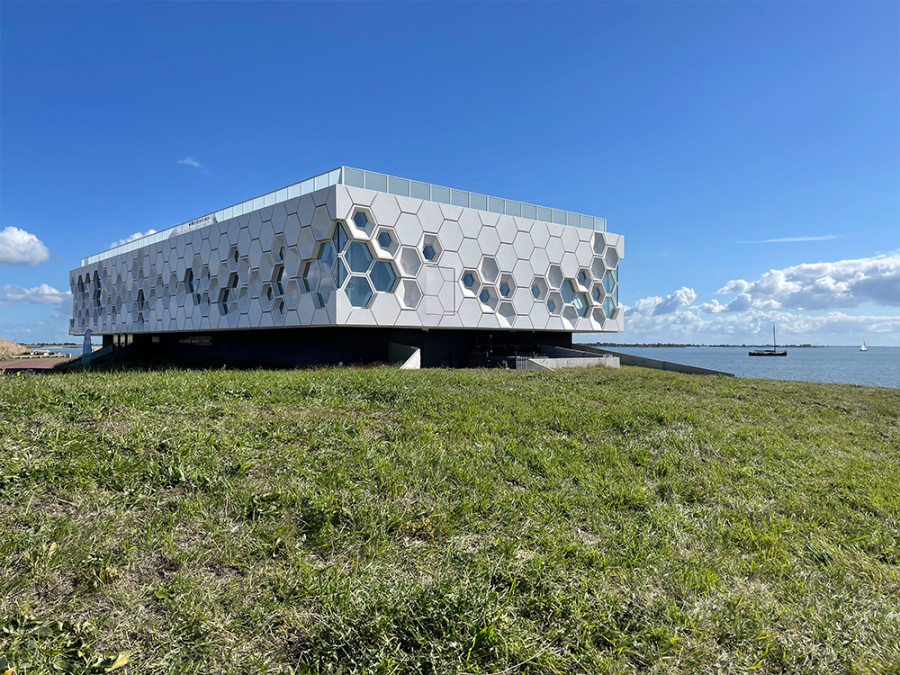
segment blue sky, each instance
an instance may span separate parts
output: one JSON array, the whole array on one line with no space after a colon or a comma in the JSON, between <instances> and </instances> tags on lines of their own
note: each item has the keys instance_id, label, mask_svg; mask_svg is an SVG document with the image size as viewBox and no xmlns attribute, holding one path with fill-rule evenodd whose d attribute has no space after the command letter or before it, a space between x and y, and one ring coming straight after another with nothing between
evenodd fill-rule
<instances>
[{"instance_id":1,"label":"blue sky","mask_svg":"<svg viewBox=\"0 0 900 675\"><path fill-rule=\"evenodd\" d=\"M774 320L784 342L899 344L900 328L900 3L858 0L851 2L212 3L1 2L0 18L0 336L23 341L65 339L70 308L67 273L84 257L134 233L162 229L342 164L607 217L609 229L627 237L620 298L629 308L620 341L748 342L766 338Z\"/></svg>"}]
</instances>

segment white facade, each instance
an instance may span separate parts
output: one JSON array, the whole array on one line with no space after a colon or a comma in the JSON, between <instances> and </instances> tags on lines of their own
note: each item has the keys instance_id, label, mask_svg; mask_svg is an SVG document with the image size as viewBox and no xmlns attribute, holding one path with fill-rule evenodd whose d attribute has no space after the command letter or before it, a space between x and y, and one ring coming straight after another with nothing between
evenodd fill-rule
<instances>
[{"instance_id":1,"label":"white facade","mask_svg":"<svg viewBox=\"0 0 900 675\"><path fill-rule=\"evenodd\" d=\"M69 275L74 304L70 332L80 336L88 327L96 334L182 332L312 326L353 326L585 332L620 331L624 325L618 299L618 265L624 254L624 237L605 232L605 220L568 214L589 227L547 221L566 220L566 213L453 190L455 200L492 209L441 203L444 188L429 185L428 200L390 193L385 179L383 191L354 186L354 173L381 176L343 167L322 176L335 176L327 185L293 197L287 188L223 211L90 258ZM547 220L495 212L500 210L546 216ZM416 194L407 180L384 178L406 183L405 194Z\"/></svg>"}]
</instances>

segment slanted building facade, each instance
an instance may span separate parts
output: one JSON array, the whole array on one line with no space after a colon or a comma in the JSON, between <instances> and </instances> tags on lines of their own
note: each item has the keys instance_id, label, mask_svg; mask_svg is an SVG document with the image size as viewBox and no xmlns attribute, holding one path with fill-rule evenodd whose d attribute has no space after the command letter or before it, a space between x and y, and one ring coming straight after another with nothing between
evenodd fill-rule
<instances>
[{"instance_id":1,"label":"slanted building facade","mask_svg":"<svg viewBox=\"0 0 900 675\"><path fill-rule=\"evenodd\" d=\"M126 336L139 352L176 358L290 364L388 361L392 344L421 348L422 365L471 365L478 355L505 354L538 349L540 345L569 346L574 333L621 331L624 314L618 301L618 267L624 255L624 237L607 232L605 219L482 195L347 167L340 168L89 257L69 275L74 307L69 333L80 336L87 328L110 344L118 336Z\"/></svg>"}]
</instances>

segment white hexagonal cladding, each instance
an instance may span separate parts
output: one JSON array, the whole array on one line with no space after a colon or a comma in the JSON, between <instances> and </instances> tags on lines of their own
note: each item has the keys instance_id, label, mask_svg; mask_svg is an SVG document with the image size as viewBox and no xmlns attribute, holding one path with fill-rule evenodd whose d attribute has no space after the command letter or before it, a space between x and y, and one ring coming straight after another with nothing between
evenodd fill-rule
<instances>
[{"instance_id":1,"label":"white hexagonal cladding","mask_svg":"<svg viewBox=\"0 0 900 675\"><path fill-rule=\"evenodd\" d=\"M443 252L443 248L439 239L435 234L424 234L419 249L421 251L422 257L426 263L438 263Z\"/></svg>"},{"instance_id":2,"label":"white hexagonal cladding","mask_svg":"<svg viewBox=\"0 0 900 675\"><path fill-rule=\"evenodd\" d=\"M559 265L554 264L549 267L547 278L551 289L557 290L561 287L564 279L562 271Z\"/></svg>"},{"instance_id":3,"label":"white hexagonal cladding","mask_svg":"<svg viewBox=\"0 0 900 675\"><path fill-rule=\"evenodd\" d=\"M464 296L473 297L477 297L480 292L481 284L478 271L474 269L464 269L460 278L460 282Z\"/></svg>"},{"instance_id":4,"label":"white hexagonal cladding","mask_svg":"<svg viewBox=\"0 0 900 675\"><path fill-rule=\"evenodd\" d=\"M506 300L511 299L516 290L517 286L511 274L501 274L499 280L497 287L500 297L506 299Z\"/></svg>"},{"instance_id":5,"label":"white hexagonal cladding","mask_svg":"<svg viewBox=\"0 0 900 675\"><path fill-rule=\"evenodd\" d=\"M608 247L604 255L604 259L607 268L611 269L615 269L618 265L619 259L617 251L615 247Z\"/></svg>"},{"instance_id":6,"label":"white hexagonal cladding","mask_svg":"<svg viewBox=\"0 0 900 675\"><path fill-rule=\"evenodd\" d=\"M361 236L367 239L371 237L375 230L376 222L373 214L367 207L355 206L348 222L351 232L356 236Z\"/></svg>"},{"instance_id":7,"label":"white hexagonal cladding","mask_svg":"<svg viewBox=\"0 0 900 675\"><path fill-rule=\"evenodd\" d=\"M417 282L412 279L405 279L401 281L400 290L400 295L401 301L404 307L410 309L416 309L422 300L423 294Z\"/></svg>"},{"instance_id":8,"label":"white hexagonal cladding","mask_svg":"<svg viewBox=\"0 0 900 675\"><path fill-rule=\"evenodd\" d=\"M394 258L399 250L400 246L397 234L392 228L386 227L379 227L376 231L373 240L375 247L376 254L388 258Z\"/></svg>"},{"instance_id":9,"label":"white hexagonal cladding","mask_svg":"<svg viewBox=\"0 0 900 675\"><path fill-rule=\"evenodd\" d=\"M399 256L397 257L399 264L400 271L403 276L411 277L415 277L418 273L422 265L422 261L417 248L410 246L402 246L400 250Z\"/></svg>"},{"instance_id":10,"label":"white hexagonal cladding","mask_svg":"<svg viewBox=\"0 0 900 675\"><path fill-rule=\"evenodd\" d=\"M479 267L481 273L481 277L485 283L491 284L496 282L500 272L500 268L495 258L491 256L484 256L481 260Z\"/></svg>"},{"instance_id":11,"label":"white hexagonal cladding","mask_svg":"<svg viewBox=\"0 0 900 675\"><path fill-rule=\"evenodd\" d=\"M482 311L495 311L499 302L497 290L490 286L484 285L479 292L478 298L482 306Z\"/></svg>"},{"instance_id":12,"label":"white hexagonal cladding","mask_svg":"<svg viewBox=\"0 0 900 675\"><path fill-rule=\"evenodd\" d=\"M547 297L549 291L549 287L546 280L543 276L535 276L531 284L531 293L534 299L538 301L544 301Z\"/></svg>"},{"instance_id":13,"label":"white hexagonal cladding","mask_svg":"<svg viewBox=\"0 0 900 675\"><path fill-rule=\"evenodd\" d=\"M498 303L497 310L498 318L500 319L501 325L505 325L507 327L511 327L515 321L516 317L516 312L512 302L507 301L503 301Z\"/></svg>"},{"instance_id":14,"label":"white hexagonal cladding","mask_svg":"<svg viewBox=\"0 0 900 675\"><path fill-rule=\"evenodd\" d=\"M550 314L554 316L558 316L562 310L564 304L561 296L558 291L551 291L547 296L546 305Z\"/></svg>"}]
</instances>

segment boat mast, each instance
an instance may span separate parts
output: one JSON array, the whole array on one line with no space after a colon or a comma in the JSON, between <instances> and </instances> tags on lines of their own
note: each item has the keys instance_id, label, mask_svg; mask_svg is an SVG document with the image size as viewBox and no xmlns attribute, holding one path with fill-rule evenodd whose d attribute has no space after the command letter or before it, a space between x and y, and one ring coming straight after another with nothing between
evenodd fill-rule
<instances>
[{"instance_id":1,"label":"boat mast","mask_svg":"<svg viewBox=\"0 0 900 675\"><path fill-rule=\"evenodd\" d=\"M777 346L775 336L775 326L773 322L773 351L777 351Z\"/></svg>"}]
</instances>

